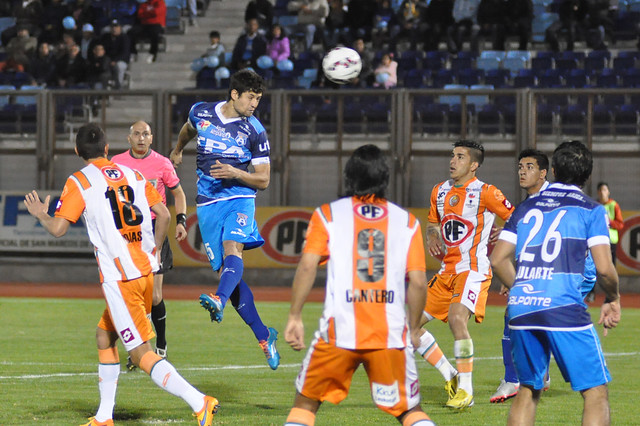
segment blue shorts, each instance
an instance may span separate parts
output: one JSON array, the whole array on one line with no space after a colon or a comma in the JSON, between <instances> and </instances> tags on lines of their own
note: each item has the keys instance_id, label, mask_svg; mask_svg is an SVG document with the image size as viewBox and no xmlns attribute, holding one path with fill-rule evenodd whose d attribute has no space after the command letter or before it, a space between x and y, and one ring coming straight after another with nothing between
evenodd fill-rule
<instances>
[{"instance_id":1,"label":"blue shorts","mask_svg":"<svg viewBox=\"0 0 640 426\"><path fill-rule=\"evenodd\" d=\"M538 390L543 388L545 375L549 366L550 354L552 353L565 381L570 382L573 391L581 391L605 384L612 380L607 367L595 327L592 325L586 329L566 331L532 330L510 330L510 336L512 347L512 354L517 373L521 384L528 385Z\"/></svg>"},{"instance_id":2,"label":"blue shorts","mask_svg":"<svg viewBox=\"0 0 640 426\"><path fill-rule=\"evenodd\" d=\"M197 207L198 222L203 242L212 268L217 271L222 267L224 254L223 241L233 241L244 244L244 249L248 250L262 246L264 242L258 231L257 224L255 220L255 200L251 198L238 198L209 204Z\"/></svg>"}]
</instances>

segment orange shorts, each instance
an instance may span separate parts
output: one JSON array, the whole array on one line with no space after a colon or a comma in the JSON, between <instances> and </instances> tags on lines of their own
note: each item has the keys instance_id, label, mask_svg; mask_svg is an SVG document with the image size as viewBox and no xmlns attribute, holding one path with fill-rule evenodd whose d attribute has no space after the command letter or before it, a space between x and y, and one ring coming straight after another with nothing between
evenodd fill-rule
<instances>
[{"instance_id":1,"label":"orange shorts","mask_svg":"<svg viewBox=\"0 0 640 426\"><path fill-rule=\"evenodd\" d=\"M413 352L410 348L390 349L352 350L339 348L326 342L317 336L312 343L302 365L301 370L296 380L296 388L299 393L308 398L319 401L327 401L337 404L347 397L353 375L360 364L364 365L370 383L372 399L378 408L396 417L418 405L420 401L419 382Z\"/></svg>"},{"instance_id":2,"label":"orange shorts","mask_svg":"<svg viewBox=\"0 0 640 426\"><path fill-rule=\"evenodd\" d=\"M102 287L107 306L97 326L109 332L117 332L125 347L128 351L151 339L155 336L151 324L149 316L151 311L153 290L153 275L152 273L134 280L103 282Z\"/></svg>"},{"instance_id":3,"label":"orange shorts","mask_svg":"<svg viewBox=\"0 0 640 426\"><path fill-rule=\"evenodd\" d=\"M488 291L491 284L491 277L479 273L474 271L466 271L459 274L437 274L429 281L428 285L427 300L425 308L426 313L445 322L448 321L449 306L453 303L461 303L474 313L476 322L481 323L484 318Z\"/></svg>"}]
</instances>

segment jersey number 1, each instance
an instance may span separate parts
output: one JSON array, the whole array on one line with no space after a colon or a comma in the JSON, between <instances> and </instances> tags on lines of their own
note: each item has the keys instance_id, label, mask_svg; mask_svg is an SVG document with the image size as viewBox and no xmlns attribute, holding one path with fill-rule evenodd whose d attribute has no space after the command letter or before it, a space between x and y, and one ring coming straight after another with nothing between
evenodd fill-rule
<instances>
[{"instance_id":1,"label":"jersey number 1","mask_svg":"<svg viewBox=\"0 0 640 426\"><path fill-rule=\"evenodd\" d=\"M115 224L118 230L123 228L123 221L128 226L135 226L141 224L143 220L143 216L138 207L133 204L134 200L134 193L131 187L127 185L124 185L117 188L117 195L115 190L113 187L109 187L104 196L109 200Z\"/></svg>"}]
</instances>

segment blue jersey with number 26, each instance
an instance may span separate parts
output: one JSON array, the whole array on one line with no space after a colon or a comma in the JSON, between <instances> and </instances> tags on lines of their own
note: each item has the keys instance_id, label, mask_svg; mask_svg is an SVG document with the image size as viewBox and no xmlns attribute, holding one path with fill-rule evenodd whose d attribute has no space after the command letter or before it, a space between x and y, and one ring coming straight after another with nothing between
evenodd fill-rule
<instances>
[{"instance_id":1,"label":"blue jersey with number 26","mask_svg":"<svg viewBox=\"0 0 640 426\"><path fill-rule=\"evenodd\" d=\"M509 293L508 308L509 324L512 329L567 329L583 327L591 324L591 318L587 311L580 289L584 279L586 254L590 247L602 244L609 244L608 223L604 207L586 195L576 186L553 183L537 196L526 200L518 206L506 224L499 238L516 245L516 279Z\"/></svg>"},{"instance_id":2,"label":"blue jersey with number 26","mask_svg":"<svg viewBox=\"0 0 640 426\"><path fill-rule=\"evenodd\" d=\"M219 109L225 102L213 103L200 102L193 105L189 113L189 123L197 130L197 157L198 193L196 201L198 205L208 204L212 202L237 198L255 198L256 190L235 179L216 179L210 176L210 167L218 162L229 164L244 171L248 169L249 164L269 164L270 147L266 131L258 119L252 116L246 117L226 118Z\"/></svg>"}]
</instances>

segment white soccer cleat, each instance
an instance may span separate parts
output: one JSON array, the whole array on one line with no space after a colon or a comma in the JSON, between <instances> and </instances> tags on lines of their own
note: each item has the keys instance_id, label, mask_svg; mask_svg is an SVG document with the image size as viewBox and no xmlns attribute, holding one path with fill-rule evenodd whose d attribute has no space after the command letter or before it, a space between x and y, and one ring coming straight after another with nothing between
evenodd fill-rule
<instances>
[{"instance_id":1,"label":"white soccer cleat","mask_svg":"<svg viewBox=\"0 0 640 426\"><path fill-rule=\"evenodd\" d=\"M491 396L490 401L492 403L501 403L517 395L519 388L519 383L506 382L503 378L500 384L495 393Z\"/></svg>"}]
</instances>

